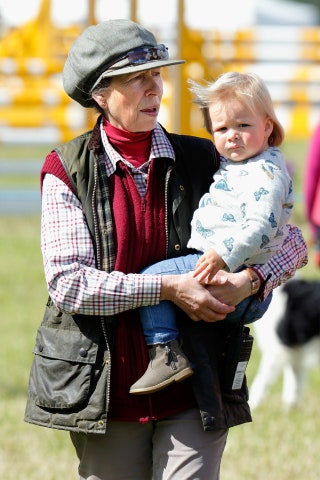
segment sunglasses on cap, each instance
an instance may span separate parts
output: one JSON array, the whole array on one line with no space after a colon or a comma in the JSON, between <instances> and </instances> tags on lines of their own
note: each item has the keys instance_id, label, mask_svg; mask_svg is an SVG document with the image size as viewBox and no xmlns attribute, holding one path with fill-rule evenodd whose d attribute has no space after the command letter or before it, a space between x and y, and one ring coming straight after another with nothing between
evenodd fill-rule
<instances>
[{"instance_id":1,"label":"sunglasses on cap","mask_svg":"<svg viewBox=\"0 0 320 480\"><path fill-rule=\"evenodd\" d=\"M122 57L117 59L115 62L108 65L108 70L115 70L123 67L127 65L139 65L155 60L168 60L169 58L168 48L163 44L159 44L153 47L141 47L128 52Z\"/></svg>"}]
</instances>

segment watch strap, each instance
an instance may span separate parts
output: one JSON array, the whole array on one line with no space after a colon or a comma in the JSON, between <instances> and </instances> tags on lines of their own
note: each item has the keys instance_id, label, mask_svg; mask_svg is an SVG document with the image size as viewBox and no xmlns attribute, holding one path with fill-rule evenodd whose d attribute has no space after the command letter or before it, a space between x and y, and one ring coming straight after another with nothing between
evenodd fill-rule
<instances>
[{"instance_id":1,"label":"watch strap","mask_svg":"<svg viewBox=\"0 0 320 480\"><path fill-rule=\"evenodd\" d=\"M246 268L245 272L246 272L250 280L251 284L251 295L255 295L259 291L260 287L260 279L256 272L252 269L250 268Z\"/></svg>"}]
</instances>

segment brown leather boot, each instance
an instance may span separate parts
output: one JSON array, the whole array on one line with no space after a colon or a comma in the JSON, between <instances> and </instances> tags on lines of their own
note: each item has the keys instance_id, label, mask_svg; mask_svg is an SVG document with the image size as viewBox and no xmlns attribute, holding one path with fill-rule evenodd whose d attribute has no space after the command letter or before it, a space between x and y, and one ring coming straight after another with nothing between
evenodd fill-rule
<instances>
[{"instance_id":1,"label":"brown leather boot","mask_svg":"<svg viewBox=\"0 0 320 480\"><path fill-rule=\"evenodd\" d=\"M168 343L152 345L149 349L150 361L147 369L143 376L134 383L130 389L130 393L135 394L144 394L156 392L164 388L174 382L180 382L193 374L193 371L188 360L182 351L177 340L174 340Z\"/></svg>"}]
</instances>

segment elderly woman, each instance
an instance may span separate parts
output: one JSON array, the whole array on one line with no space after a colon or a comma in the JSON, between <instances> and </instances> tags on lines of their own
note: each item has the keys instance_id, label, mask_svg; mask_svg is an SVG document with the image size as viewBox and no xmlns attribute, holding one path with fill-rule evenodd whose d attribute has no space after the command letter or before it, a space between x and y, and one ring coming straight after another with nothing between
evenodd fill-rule
<instances>
[{"instance_id":1,"label":"elderly woman","mask_svg":"<svg viewBox=\"0 0 320 480\"><path fill-rule=\"evenodd\" d=\"M169 59L167 47L158 44L152 33L129 20L111 20L87 28L71 47L63 73L64 87L69 96L85 107L96 107L101 113L93 130L57 148L47 156L42 171L42 222L41 245L49 296L44 317L36 338L25 420L38 425L69 430L79 461L79 479L102 480L218 479L221 460L229 427L251 421L245 378L240 389L235 392L223 390L228 369L226 351L239 341L234 328L222 320L238 303L255 292L264 297L276 286L283 282L306 262L306 246L299 230L291 226L282 251L266 264L250 272L222 273L220 284L206 288L190 275L145 275L137 273L146 266L159 260L186 254L192 214L218 167L218 157L211 141L168 133L157 121L163 90L160 68L183 62ZM205 401L190 378L151 395L130 395L129 386L141 376L149 361L138 314L138 307L157 304L162 300L171 300L177 307L182 337L188 339L195 332L212 347L211 361L214 372L215 397L210 416L201 406ZM168 351L168 360L174 369L180 352L177 344Z\"/></svg>"}]
</instances>

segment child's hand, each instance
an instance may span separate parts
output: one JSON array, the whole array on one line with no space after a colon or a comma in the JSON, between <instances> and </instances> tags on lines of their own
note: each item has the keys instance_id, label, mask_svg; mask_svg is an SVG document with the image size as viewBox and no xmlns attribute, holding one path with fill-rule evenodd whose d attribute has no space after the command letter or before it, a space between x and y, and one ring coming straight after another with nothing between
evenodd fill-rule
<instances>
[{"instance_id":1,"label":"child's hand","mask_svg":"<svg viewBox=\"0 0 320 480\"><path fill-rule=\"evenodd\" d=\"M213 280L215 275L219 270L223 269L226 265L222 258L217 254L215 250L211 249L202 255L196 264L196 268L194 272L194 277L201 283L210 284Z\"/></svg>"}]
</instances>

